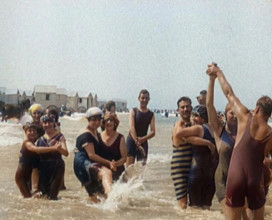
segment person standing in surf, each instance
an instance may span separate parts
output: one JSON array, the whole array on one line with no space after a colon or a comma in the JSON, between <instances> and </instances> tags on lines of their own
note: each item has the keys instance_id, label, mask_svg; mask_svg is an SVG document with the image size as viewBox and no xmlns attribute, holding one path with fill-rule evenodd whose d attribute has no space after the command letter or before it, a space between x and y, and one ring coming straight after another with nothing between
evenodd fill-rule
<instances>
[{"instance_id":1,"label":"person standing in surf","mask_svg":"<svg viewBox=\"0 0 272 220\"><path fill-rule=\"evenodd\" d=\"M30 187L29 186L29 181L31 178L32 170L37 167L35 158L39 155L37 154L52 152L57 152L59 148L60 150L61 144L57 143L53 146L45 148L41 148L36 146L35 143L37 139L38 135L37 131L38 127L33 123L26 123L23 128L25 132L26 138L26 139L23 143L20 152L19 162L15 177L15 180L18 187L20 191L24 198L28 198L32 196ZM33 180L32 184L36 186L38 186L38 176L37 177L37 178ZM38 187L33 192L34 197L38 195L39 191L38 192Z\"/></svg>"},{"instance_id":2,"label":"person standing in surf","mask_svg":"<svg viewBox=\"0 0 272 220\"><path fill-rule=\"evenodd\" d=\"M215 173L216 193L217 198L222 206L224 212L225 210L225 200L226 186L229 166L232 153L237 133L237 117L231 109L228 103L225 108L225 113L226 123L222 123L221 119L218 117L218 113L214 106L214 84L216 77L210 74L209 79L208 91L206 101L206 107L207 107L209 123L213 131L213 136L214 136L219 155L219 163Z\"/></svg>"},{"instance_id":3,"label":"person standing in surf","mask_svg":"<svg viewBox=\"0 0 272 220\"><path fill-rule=\"evenodd\" d=\"M47 148L53 146L57 143L62 144L58 152L54 152L46 153L40 155L39 176L39 190L41 190L43 194L47 195L50 200L56 200L60 189L62 185L64 176L65 166L62 156L68 156L68 151L66 145L66 141L64 135L56 129L56 119L55 115L49 113L42 116L41 119L43 127L45 134L37 140L37 146L43 148Z\"/></svg>"},{"instance_id":4,"label":"person standing in surf","mask_svg":"<svg viewBox=\"0 0 272 220\"><path fill-rule=\"evenodd\" d=\"M189 97L183 96L177 102L178 109L177 110L181 117L181 118L175 125L172 134L173 153L171 161L171 177L173 181L177 200L180 208L185 209L187 208L187 204L188 198L187 200L188 188L188 182L192 160L193 155L192 148L192 144L200 147L204 147L204 149L207 145L212 152L216 149L213 143L200 137L194 136L188 137L184 137L182 134L183 130L191 126L191 115L192 111L191 100Z\"/></svg>"},{"instance_id":5,"label":"person standing in surf","mask_svg":"<svg viewBox=\"0 0 272 220\"><path fill-rule=\"evenodd\" d=\"M111 191L112 187L112 182L118 180L121 175L125 169L124 165L126 161L127 157L127 153L126 149L125 140L123 135L116 131L118 126L119 122L116 115L112 113L107 112L103 118L102 124L105 129L101 134L101 139L102 141L99 149L98 150L97 154L104 159L104 165L108 160L108 166L101 166L101 172L105 173L102 177L102 184L104 188L106 196Z\"/></svg>"},{"instance_id":6,"label":"person standing in surf","mask_svg":"<svg viewBox=\"0 0 272 220\"><path fill-rule=\"evenodd\" d=\"M154 113L147 108L150 98L149 92L145 89L140 91L138 98L140 104L139 108L136 107L132 109L129 114L129 132L126 143L127 147L127 155L126 168L130 165L135 163L135 158L138 161L142 161L143 165L145 165L147 160L148 152L148 140L155 136L155 118ZM150 131L148 134L148 129L150 126Z\"/></svg>"}]
</instances>

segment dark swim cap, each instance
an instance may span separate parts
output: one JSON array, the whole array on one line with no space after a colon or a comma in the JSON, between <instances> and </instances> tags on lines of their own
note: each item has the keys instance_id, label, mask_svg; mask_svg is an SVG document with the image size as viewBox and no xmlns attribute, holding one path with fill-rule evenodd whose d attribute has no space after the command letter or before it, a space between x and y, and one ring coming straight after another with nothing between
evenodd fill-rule
<instances>
[{"instance_id":1,"label":"dark swim cap","mask_svg":"<svg viewBox=\"0 0 272 220\"><path fill-rule=\"evenodd\" d=\"M202 105L197 105L197 106L193 108L192 113L193 114L197 114L207 122L208 121L208 117L207 110L206 106Z\"/></svg>"}]
</instances>

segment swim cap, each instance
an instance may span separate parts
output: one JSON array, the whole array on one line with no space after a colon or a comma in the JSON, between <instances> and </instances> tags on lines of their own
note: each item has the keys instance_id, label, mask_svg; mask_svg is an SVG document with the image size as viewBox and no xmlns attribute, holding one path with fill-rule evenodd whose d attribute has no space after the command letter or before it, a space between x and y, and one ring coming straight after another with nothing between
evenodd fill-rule
<instances>
[{"instance_id":1,"label":"swim cap","mask_svg":"<svg viewBox=\"0 0 272 220\"><path fill-rule=\"evenodd\" d=\"M32 104L29 109L30 114L33 115L34 112L37 111L43 112L44 110L42 106L42 105L35 103L36 104Z\"/></svg>"},{"instance_id":2,"label":"swim cap","mask_svg":"<svg viewBox=\"0 0 272 220\"><path fill-rule=\"evenodd\" d=\"M88 118L93 117L91 116L101 115L101 117L103 113L101 109L97 107L93 107L89 108L86 112L85 117Z\"/></svg>"},{"instance_id":3,"label":"swim cap","mask_svg":"<svg viewBox=\"0 0 272 220\"><path fill-rule=\"evenodd\" d=\"M197 114L202 118L207 121L208 121L208 117L207 110L206 106L202 105L199 105L193 108L195 109L192 110L192 114Z\"/></svg>"}]
</instances>

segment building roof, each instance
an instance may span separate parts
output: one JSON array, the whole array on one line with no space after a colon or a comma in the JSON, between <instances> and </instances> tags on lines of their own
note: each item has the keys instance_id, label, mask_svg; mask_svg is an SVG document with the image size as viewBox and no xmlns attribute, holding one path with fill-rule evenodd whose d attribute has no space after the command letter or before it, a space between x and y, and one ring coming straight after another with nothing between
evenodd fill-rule
<instances>
[{"instance_id":1,"label":"building roof","mask_svg":"<svg viewBox=\"0 0 272 220\"><path fill-rule=\"evenodd\" d=\"M66 89L62 88L57 88L57 92L56 93L60 95L67 95L67 93Z\"/></svg>"},{"instance_id":2,"label":"building roof","mask_svg":"<svg viewBox=\"0 0 272 220\"><path fill-rule=\"evenodd\" d=\"M82 92L78 92L78 96L81 98L89 98L87 97L92 96L92 93L90 92L84 92L80 91Z\"/></svg>"},{"instance_id":3,"label":"building roof","mask_svg":"<svg viewBox=\"0 0 272 220\"><path fill-rule=\"evenodd\" d=\"M55 86L48 86L40 85L36 85L35 87L34 85L34 90L37 94L37 92L40 93L57 93L57 87Z\"/></svg>"},{"instance_id":4,"label":"building roof","mask_svg":"<svg viewBox=\"0 0 272 220\"><path fill-rule=\"evenodd\" d=\"M75 91L67 91L67 96L70 97L74 97L78 95L79 94Z\"/></svg>"},{"instance_id":5,"label":"building roof","mask_svg":"<svg viewBox=\"0 0 272 220\"><path fill-rule=\"evenodd\" d=\"M62 88L57 88L57 86L48 86L40 85L36 85L34 88L34 90L37 94L37 92L40 93L55 93L61 95L67 95L67 93L66 89Z\"/></svg>"},{"instance_id":6,"label":"building roof","mask_svg":"<svg viewBox=\"0 0 272 220\"><path fill-rule=\"evenodd\" d=\"M6 95L17 95L18 91L20 95L20 93L18 89L6 89L5 92Z\"/></svg>"},{"instance_id":7,"label":"building roof","mask_svg":"<svg viewBox=\"0 0 272 220\"><path fill-rule=\"evenodd\" d=\"M115 98L111 100L114 100L112 101L119 102L125 102L126 104L127 100L123 99L119 99Z\"/></svg>"}]
</instances>

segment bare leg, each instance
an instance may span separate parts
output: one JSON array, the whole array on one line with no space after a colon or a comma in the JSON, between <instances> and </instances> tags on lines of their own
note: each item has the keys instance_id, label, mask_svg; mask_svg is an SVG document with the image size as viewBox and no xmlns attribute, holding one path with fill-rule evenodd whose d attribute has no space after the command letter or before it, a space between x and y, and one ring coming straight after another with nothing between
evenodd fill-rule
<instances>
[{"instance_id":1,"label":"bare leg","mask_svg":"<svg viewBox=\"0 0 272 220\"><path fill-rule=\"evenodd\" d=\"M128 156L127 159L126 164L126 168L130 165L135 163L135 158L132 156Z\"/></svg>"},{"instance_id":2,"label":"bare leg","mask_svg":"<svg viewBox=\"0 0 272 220\"><path fill-rule=\"evenodd\" d=\"M39 180L39 175L37 167L36 169L35 167L32 171L31 179L32 189L34 192L38 190Z\"/></svg>"},{"instance_id":3,"label":"bare leg","mask_svg":"<svg viewBox=\"0 0 272 220\"><path fill-rule=\"evenodd\" d=\"M187 207L187 196L184 197L178 200L178 204L181 209L186 209Z\"/></svg>"},{"instance_id":4,"label":"bare leg","mask_svg":"<svg viewBox=\"0 0 272 220\"><path fill-rule=\"evenodd\" d=\"M226 204L226 199L224 198L220 203L224 214L226 215L225 211L226 212L225 208L226 206L225 202Z\"/></svg>"},{"instance_id":5,"label":"bare leg","mask_svg":"<svg viewBox=\"0 0 272 220\"><path fill-rule=\"evenodd\" d=\"M24 198L30 198L31 196L30 190L27 184L27 181L30 179L32 168L33 167L24 165L20 164L19 163L18 168L15 176L15 180L18 187L20 191Z\"/></svg>"},{"instance_id":6,"label":"bare leg","mask_svg":"<svg viewBox=\"0 0 272 220\"><path fill-rule=\"evenodd\" d=\"M105 194L111 193L110 192L112 188L112 171L108 168L104 166L102 166L102 169L101 167L100 171L102 175L102 183L104 190Z\"/></svg>"},{"instance_id":7,"label":"bare leg","mask_svg":"<svg viewBox=\"0 0 272 220\"><path fill-rule=\"evenodd\" d=\"M249 210L252 212L252 216L253 218L251 219L256 220L263 220L264 218L264 206L259 209L255 210Z\"/></svg>"},{"instance_id":8,"label":"bare leg","mask_svg":"<svg viewBox=\"0 0 272 220\"><path fill-rule=\"evenodd\" d=\"M244 207L232 208L226 205L225 208L225 219L228 220L241 220L242 211Z\"/></svg>"}]
</instances>

